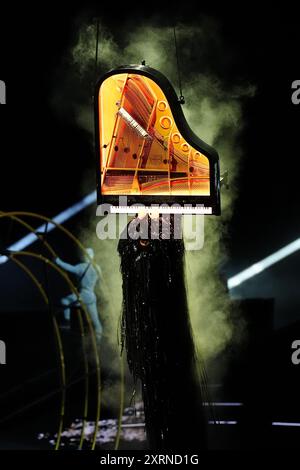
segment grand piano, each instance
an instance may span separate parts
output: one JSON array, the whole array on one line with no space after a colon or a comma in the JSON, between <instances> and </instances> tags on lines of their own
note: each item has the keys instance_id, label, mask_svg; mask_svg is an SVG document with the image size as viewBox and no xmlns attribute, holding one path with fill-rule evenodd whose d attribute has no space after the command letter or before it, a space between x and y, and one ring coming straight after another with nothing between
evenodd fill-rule
<instances>
[{"instance_id":1,"label":"grand piano","mask_svg":"<svg viewBox=\"0 0 300 470\"><path fill-rule=\"evenodd\" d=\"M176 94L170 82L160 72L145 65L131 65L117 68L103 75L97 83L95 96L96 150L98 185L98 204L106 203L111 205L111 212L134 212L136 204L142 204L150 210L150 206L164 204L159 212L176 213L220 214L220 185L219 158L217 152L193 133L186 121ZM126 204L120 202L120 196L126 196Z\"/></svg>"}]
</instances>

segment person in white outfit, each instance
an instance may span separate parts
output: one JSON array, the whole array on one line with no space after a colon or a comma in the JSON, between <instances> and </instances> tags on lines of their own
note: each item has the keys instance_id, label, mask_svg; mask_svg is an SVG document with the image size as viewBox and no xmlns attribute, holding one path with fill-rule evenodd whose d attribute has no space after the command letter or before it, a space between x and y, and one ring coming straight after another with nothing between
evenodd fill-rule
<instances>
[{"instance_id":1,"label":"person in white outfit","mask_svg":"<svg viewBox=\"0 0 300 470\"><path fill-rule=\"evenodd\" d=\"M74 265L65 262L58 258L55 259L55 263L63 269L75 275L78 280L78 289L81 301L83 302L87 309L94 327L96 336L98 341L101 339L103 330L99 316L97 306L97 298L94 292L97 280L100 279L101 271L99 266L95 267L91 261L86 256L85 262ZM66 322L70 321L71 306L80 306L77 296L73 293L61 298L61 303L64 307L64 315ZM94 252L92 248L87 248L87 252L92 260L94 257Z\"/></svg>"}]
</instances>

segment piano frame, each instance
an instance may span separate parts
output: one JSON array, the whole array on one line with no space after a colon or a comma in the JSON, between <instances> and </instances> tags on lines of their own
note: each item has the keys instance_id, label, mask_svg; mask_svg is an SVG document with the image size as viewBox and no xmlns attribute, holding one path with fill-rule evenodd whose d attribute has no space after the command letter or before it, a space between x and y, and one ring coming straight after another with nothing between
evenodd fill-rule
<instances>
[{"instance_id":1,"label":"piano frame","mask_svg":"<svg viewBox=\"0 0 300 470\"><path fill-rule=\"evenodd\" d=\"M125 65L111 70L100 77L96 84L94 99L95 125L95 139L96 161L97 185L97 204L108 204L112 206L119 206L119 195L105 195L101 193L101 147L99 127L100 118L99 107L99 93L101 85L107 78L113 75L126 73L143 75L153 80L161 88L165 95L171 108L174 119L178 129L184 139L194 148L205 155L209 161L210 195L126 195L128 206L139 204L150 206L153 204L176 204L193 206L200 205L213 208L211 212L214 215L220 215L220 181L219 158L217 151L198 137L191 129L187 123L175 90L167 78L160 72L150 67L143 65Z\"/></svg>"}]
</instances>

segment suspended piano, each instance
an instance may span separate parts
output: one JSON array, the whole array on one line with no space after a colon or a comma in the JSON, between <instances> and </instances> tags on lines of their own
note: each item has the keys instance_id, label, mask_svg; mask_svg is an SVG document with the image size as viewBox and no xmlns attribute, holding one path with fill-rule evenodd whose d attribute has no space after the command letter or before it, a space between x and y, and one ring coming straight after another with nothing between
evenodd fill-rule
<instances>
[{"instance_id":1,"label":"suspended piano","mask_svg":"<svg viewBox=\"0 0 300 470\"><path fill-rule=\"evenodd\" d=\"M97 176L97 184L98 204L106 203L111 205L111 212L134 212L137 204L142 204L149 209L154 205L163 205L158 212L181 213L220 214L220 178L218 153L193 133L186 121L176 94L170 82L158 71L143 65L132 65L121 67L110 71L101 77L96 86L95 105Z\"/></svg>"}]
</instances>

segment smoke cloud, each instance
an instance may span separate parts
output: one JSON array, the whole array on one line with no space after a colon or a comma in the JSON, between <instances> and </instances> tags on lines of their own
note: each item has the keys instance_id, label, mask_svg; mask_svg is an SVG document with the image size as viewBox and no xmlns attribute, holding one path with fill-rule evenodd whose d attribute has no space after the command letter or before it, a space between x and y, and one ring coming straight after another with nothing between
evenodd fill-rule
<instances>
[{"instance_id":1,"label":"smoke cloud","mask_svg":"<svg viewBox=\"0 0 300 470\"><path fill-rule=\"evenodd\" d=\"M224 282L220 276L220 270L226 259L226 240L227 230L234 207L234 202L238 194L238 175L242 152L239 146L239 136L243 127L243 105L255 92L254 87L237 79L236 83L229 83L226 77L222 75L222 67L226 68L226 57L232 57L232 52L227 49L218 24L210 19L204 18L199 26L177 25L177 38L179 49L183 91L186 103L183 107L184 114L190 126L197 135L218 150L220 157L221 173L228 169L230 188L222 190L222 217L205 216L205 241L203 250L186 252L186 270L188 297L192 325L197 345L205 359L210 359L223 350L232 339L235 327L230 318L231 303ZM161 27L148 23L131 30L116 34L100 24L97 75L122 64L135 64L145 60L147 64L165 74L177 90L178 79L174 43L173 28ZM95 48L96 24L84 24L78 32L76 42L68 56L68 66L71 73L74 91L70 105L79 125L85 129L93 136L93 110L90 97L91 91L86 84L95 82ZM94 248L105 279L105 287L110 299L110 309L101 312L111 344L116 344L116 334L121 307L121 281L117 251L117 241L113 240L100 241L96 238L96 225L98 221L94 215L87 230L80 234L83 243Z\"/></svg>"}]
</instances>

